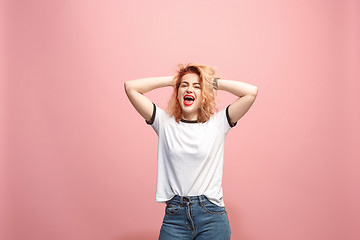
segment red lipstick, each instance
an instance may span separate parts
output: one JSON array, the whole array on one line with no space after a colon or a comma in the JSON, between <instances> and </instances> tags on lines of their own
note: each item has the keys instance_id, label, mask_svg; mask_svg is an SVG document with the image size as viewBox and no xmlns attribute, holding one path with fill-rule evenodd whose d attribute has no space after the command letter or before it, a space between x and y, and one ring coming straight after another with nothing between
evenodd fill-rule
<instances>
[{"instance_id":1,"label":"red lipstick","mask_svg":"<svg viewBox=\"0 0 360 240\"><path fill-rule=\"evenodd\" d=\"M184 105L186 106L190 106L194 103L195 97L191 95L188 94L184 96Z\"/></svg>"}]
</instances>

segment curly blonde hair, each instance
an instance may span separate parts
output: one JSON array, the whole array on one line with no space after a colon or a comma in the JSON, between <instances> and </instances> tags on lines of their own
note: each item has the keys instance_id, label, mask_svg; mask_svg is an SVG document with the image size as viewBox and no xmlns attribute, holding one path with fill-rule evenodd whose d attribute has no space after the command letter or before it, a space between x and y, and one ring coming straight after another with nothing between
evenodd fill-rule
<instances>
[{"instance_id":1,"label":"curly blonde hair","mask_svg":"<svg viewBox=\"0 0 360 240\"><path fill-rule=\"evenodd\" d=\"M168 105L168 112L172 115L178 123L182 117L182 109L178 100L178 90L182 80L183 76L189 73L194 73L198 75L201 88L201 96L202 96L199 110L198 111L198 122L204 123L210 119L211 115L213 115L217 110L215 99L215 92L213 86L213 78L219 77L213 67L200 64L190 63L186 65L180 64L178 65L179 69L178 68L177 74L174 78L173 92Z\"/></svg>"}]
</instances>

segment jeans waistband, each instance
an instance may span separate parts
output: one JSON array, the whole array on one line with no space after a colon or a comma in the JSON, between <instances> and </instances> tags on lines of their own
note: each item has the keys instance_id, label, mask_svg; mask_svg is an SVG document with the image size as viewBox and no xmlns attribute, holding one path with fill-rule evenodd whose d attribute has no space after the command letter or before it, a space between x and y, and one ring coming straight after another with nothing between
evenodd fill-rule
<instances>
[{"instance_id":1,"label":"jeans waistband","mask_svg":"<svg viewBox=\"0 0 360 240\"><path fill-rule=\"evenodd\" d=\"M174 201L183 204L191 203L195 204L196 203L200 203L204 202L207 198L205 195L195 196L182 196L176 195L167 202L172 202Z\"/></svg>"}]
</instances>

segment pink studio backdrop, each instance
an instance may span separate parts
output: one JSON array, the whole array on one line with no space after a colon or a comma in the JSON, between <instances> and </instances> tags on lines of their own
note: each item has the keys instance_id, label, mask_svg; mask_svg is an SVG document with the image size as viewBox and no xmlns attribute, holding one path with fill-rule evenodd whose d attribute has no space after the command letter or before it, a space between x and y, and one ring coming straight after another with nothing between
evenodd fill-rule
<instances>
[{"instance_id":1,"label":"pink studio backdrop","mask_svg":"<svg viewBox=\"0 0 360 240\"><path fill-rule=\"evenodd\" d=\"M123 87L124 81L142 77L168 76L174 74L178 63L196 62L216 66L223 78L247 82L259 86L259 95L253 107L228 135L226 142L223 186L224 196L232 230L232 239L253 240L360 240L358 227L360 222L359 196L360 74L360 2L355 0L297 0L189 1L69 1L8 1L1 2L2 15L1 62L1 114L0 240L116 240L157 239L164 212L164 204L155 203L157 135L135 111L127 100ZM160 89L146 95L164 109L172 89ZM236 100L229 93L218 92L219 109Z\"/></svg>"}]
</instances>

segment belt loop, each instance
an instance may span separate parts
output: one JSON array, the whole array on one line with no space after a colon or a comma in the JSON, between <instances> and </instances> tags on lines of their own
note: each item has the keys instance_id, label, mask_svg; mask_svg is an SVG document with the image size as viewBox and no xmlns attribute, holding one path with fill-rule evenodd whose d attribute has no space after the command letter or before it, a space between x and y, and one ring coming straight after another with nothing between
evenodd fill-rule
<instances>
[{"instance_id":1,"label":"belt loop","mask_svg":"<svg viewBox=\"0 0 360 240\"><path fill-rule=\"evenodd\" d=\"M203 195L199 196L200 205L203 207L204 205Z\"/></svg>"}]
</instances>

